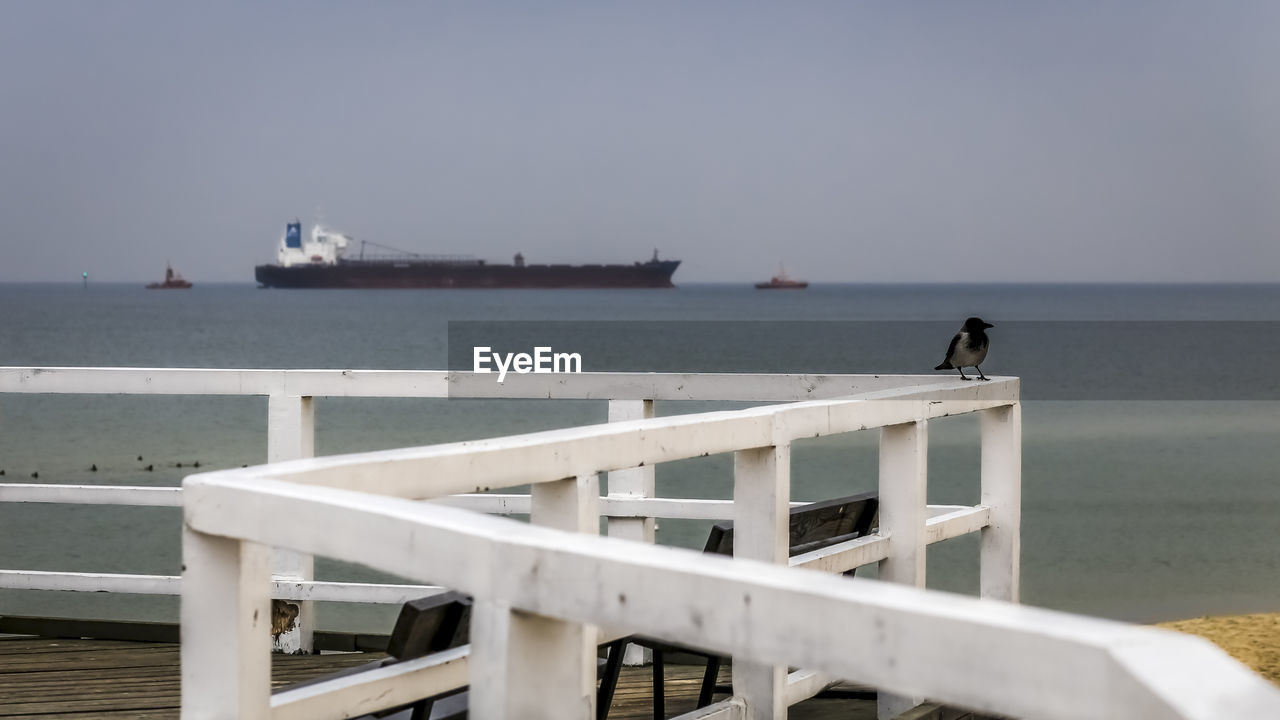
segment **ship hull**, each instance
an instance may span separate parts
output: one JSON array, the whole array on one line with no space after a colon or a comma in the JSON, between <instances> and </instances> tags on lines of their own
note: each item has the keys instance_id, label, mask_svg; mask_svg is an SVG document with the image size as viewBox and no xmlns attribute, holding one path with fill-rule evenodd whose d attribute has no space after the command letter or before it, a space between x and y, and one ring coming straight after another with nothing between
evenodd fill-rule
<instances>
[{"instance_id":1,"label":"ship hull","mask_svg":"<svg viewBox=\"0 0 1280 720\"><path fill-rule=\"evenodd\" d=\"M503 265L473 264L341 262L335 265L301 265L286 267L275 265L260 265L255 268L255 278L262 287L272 288L351 289L540 289L674 288L671 278L681 261L676 260L619 265Z\"/></svg>"}]
</instances>

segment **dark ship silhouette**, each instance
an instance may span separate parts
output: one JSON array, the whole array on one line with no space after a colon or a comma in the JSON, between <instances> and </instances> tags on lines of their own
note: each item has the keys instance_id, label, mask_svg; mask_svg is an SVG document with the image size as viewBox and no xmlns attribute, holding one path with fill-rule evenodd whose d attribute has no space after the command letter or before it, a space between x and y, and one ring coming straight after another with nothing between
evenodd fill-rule
<instances>
[{"instance_id":1,"label":"dark ship silhouette","mask_svg":"<svg viewBox=\"0 0 1280 720\"><path fill-rule=\"evenodd\" d=\"M809 285L808 281L795 280L791 279L787 274L784 267L780 266L778 273L771 278L768 282L761 282L755 284L756 289L806 289Z\"/></svg>"},{"instance_id":2,"label":"dark ship silhouette","mask_svg":"<svg viewBox=\"0 0 1280 720\"><path fill-rule=\"evenodd\" d=\"M492 264L472 256L428 255L407 252L369 241L362 241L358 257L347 257L346 252L353 238L318 225L314 226L310 238L304 240L300 222L288 223L279 247L277 263L255 266L255 277L260 286L267 288L416 288L420 289L513 288L549 289L574 288L674 288L671 278L681 261L677 260L659 260L656 249L651 260L631 264L589 265L548 264L527 264L521 254L516 255L512 264ZM367 244L391 253L366 255Z\"/></svg>"},{"instance_id":3,"label":"dark ship silhouette","mask_svg":"<svg viewBox=\"0 0 1280 720\"><path fill-rule=\"evenodd\" d=\"M165 280L162 282L154 282L146 285L145 289L188 289L192 287L192 283L186 280L168 264L166 266Z\"/></svg>"}]
</instances>

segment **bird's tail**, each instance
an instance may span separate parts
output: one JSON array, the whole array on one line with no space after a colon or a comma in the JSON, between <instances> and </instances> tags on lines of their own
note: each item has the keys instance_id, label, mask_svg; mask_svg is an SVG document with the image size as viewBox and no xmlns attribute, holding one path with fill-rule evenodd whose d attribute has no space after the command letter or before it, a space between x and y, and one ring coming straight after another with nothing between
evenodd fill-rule
<instances>
[{"instance_id":1,"label":"bird's tail","mask_svg":"<svg viewBox=\"0 0 1280 720\"><path fill-rule=\"evenodd\" d=\"M937 370L941 370L954 369L953 365L949 361L945 361L933 369Z\"/></svg>"}]
</instances>

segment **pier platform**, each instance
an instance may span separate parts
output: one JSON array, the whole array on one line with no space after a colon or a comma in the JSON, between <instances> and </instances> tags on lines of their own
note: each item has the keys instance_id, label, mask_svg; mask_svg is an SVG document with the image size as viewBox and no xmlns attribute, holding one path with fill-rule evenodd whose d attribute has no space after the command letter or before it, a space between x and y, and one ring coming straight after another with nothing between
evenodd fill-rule
<instances>
[{"instance_id":1,"label":"pier platform","mask_svg":"<svg viewBox=\"0 0 1280 720\"><path fill-rule=\"evenodd\" d=\"M63 720L130 718L141 720L176 720L179 716L179 653L177 644L110 640L79 640L0 635L0 718L56 718ZM272 686L286 685L383 657L380 653L355 652L314 655L272 655ZM623 670L609 716L613 720L647 719L652 717L651 667L628 667ZM825 720L838 717L847 720L874 720L877 706L873 700L813 699L792 707L789 717L799 720ZM666 664L666 711L668 718L694 709L703 673L702 666ZM721 684L730 683L728 667L721 670Z\"/></svg>"}]
</instances>

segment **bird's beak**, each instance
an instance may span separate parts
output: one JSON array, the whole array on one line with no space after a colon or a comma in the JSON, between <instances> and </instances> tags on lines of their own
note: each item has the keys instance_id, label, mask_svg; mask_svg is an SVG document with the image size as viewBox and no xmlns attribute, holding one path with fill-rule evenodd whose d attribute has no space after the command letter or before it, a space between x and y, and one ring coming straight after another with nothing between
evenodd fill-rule
<instances>
[{"instance_id":1,"label":"bird's beak","mask_svg":"<svg viewBox=\"0 0 1280 720\"><path fill-rule=\"evenodd\" d=\"M983 323L983 329L995 327L994 326L994 325L989 323Z\"/></svg>"}]
</instances>

